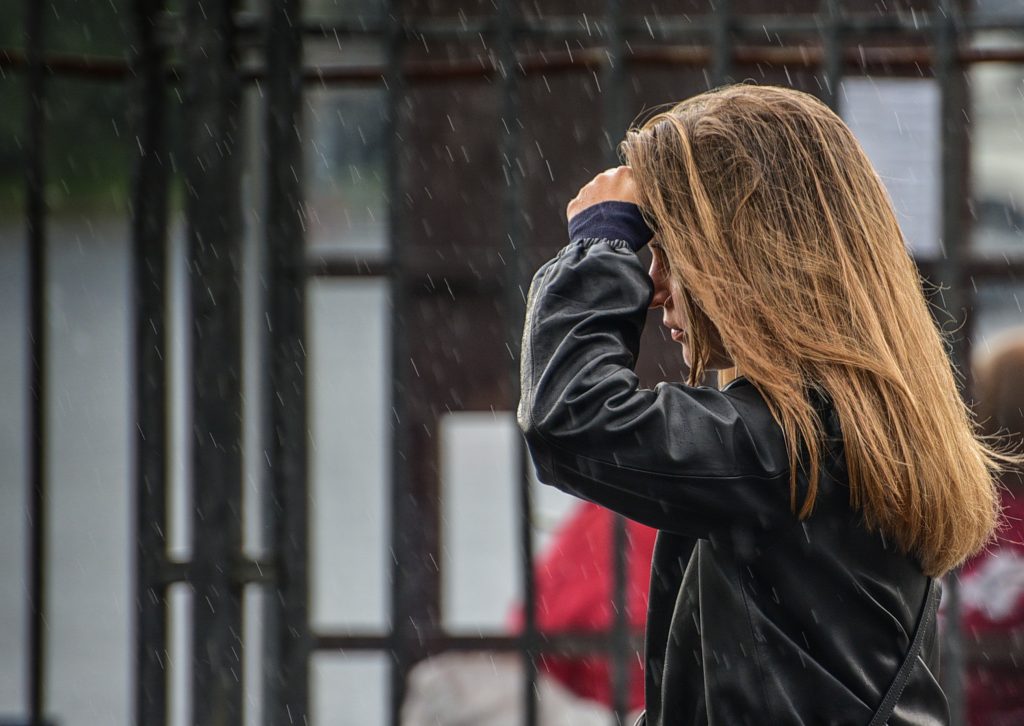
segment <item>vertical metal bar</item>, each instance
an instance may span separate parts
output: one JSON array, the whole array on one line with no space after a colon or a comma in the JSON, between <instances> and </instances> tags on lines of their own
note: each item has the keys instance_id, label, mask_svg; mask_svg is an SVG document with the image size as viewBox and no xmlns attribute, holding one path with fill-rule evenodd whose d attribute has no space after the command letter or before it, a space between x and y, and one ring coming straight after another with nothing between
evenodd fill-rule
<instances>
[{"instance_id":1,"label":"vertical metal bar","mask_svg":"<svg viewBox=\"0 0 1024 726\"><path fill-rule=\"evenodd\" d=\"M731 82L732 64L732 42L731 38L732 20L732 0L717 0L713 5L714 20L712 28L713 60L710 86L715 87Z\"/></svg>"},{"instance_id":2,"label":"vertical metal bar","mask_svg":"<svg viewBox=\"0 0 1024 726\"><path fill-rule=\"evenodd\" d=\"M135 0L134 11L136 38L133 64L137 112L134 121L139 152L135 162L132 204L132 256L135 382L134 390L135 446L132 454L135 489L135 592L137 605L135 627L134 720L140 726L163 726L167 719L167 604L163 568L166 562L168 426L168 334L166 316L168 270L166 245L168 173L165 120L166 115L164 61L164 51L156 36L155 20L163 8L163 0Z\"/></svg>"},{"instance_id":3,"label":"vertical metal bar","mask_svg":"<svg viewBox=\"0 0 1024 726\"><path fill-rule=\"evenodd\" d=\"M942 181L941 206L942 259L940 278L948 289L943 293L945 308L952 315L958 330L965 317L965 295L960 282L965 240L963 223L967 196L965 86L956 55L960 20L957 0L936 0L935 51L935 76L940 86L941 158ZM946 605L947 621L942 678L950 710L951 724L958 726L966 723L963 670L964 666L963 644L960 623L960 593L957 572L953 571L946 579ZM965 372L967 360L964 337L958 334L952 341L951 361L957 370Z\"/></svg>"},{"instance_id":4,"label":"vertical metal bar","mask_svg":"<svg viewBox=\"0 0 1024 726\"><path fill-rule=\"evenodd\" d=\"M629 668L631 660L629 656L630 640L627 597L628 567L627 557L629 541L625 518L617 514L613 520L613 569L614 575L612 596L614 609L613 634L613 648L611 653L613 698L613 706L616 723L624 723L630 707L629 696L631 687Z\"/></svg>"},{"instance_id":5,"label":"vertical metal bar","mask_svg":"<svg viewBox=\"0 0 1024 726\"><path fill-rule=\"evenodd\" d=\"M45 681L46 642L44 622L47 602L45 571L47 552L46 486L48 477L45 413L47 409L46 367L48 350L46 337L45 318L47 252L46 245L46 213L44 196L45 76L43 61L45 27L43 17L45 4L34 0L26 0L28 111L26 119L26 213L29 268L28 310L30 339L30 397L27 426L31 436L31 451L28 469L28 559L29 577L28 600L28 713L31 724L42 724L46 702Z\"/></svg>"},{"instance_id":6,"label":"vertical metal bar","mask_svg":"<svg viewBox=\"0 0 1024 726\"><path fill-rule=\"evenodd\" d=\"M823 27L821 31L824 43L823 92L823 99L833 111L838 111L840 85L842 76L842 25L840 0L823 0L821 13L824 17Z\"/></svg>"},{"instance_id":7,"label":"vertical metal bar","mask_svg":"<svg viewBox=\"0 0 1024 726\"><path fill-rule=\"evenodd\" d=\"M240 167L244 152L240 137L239 115L241 87L234 53L233 0L193 0L186 5L185 79L186 125L184 163L192 325L193 535L192 583L194 592L192 685L194 724L241 725L242 716L241 677L241 586L234 574L241 549L241 491L242 457L240 248L242 232L239 191Z\"/></svg>"},{"instance_id":8,"label":"vertical metal bar","mask_svg":"<svg viewBox=\"0 0 1024 726\"><path fill-rule=\"evenodd\" d=\"M523 648L522 653L524 668L523 695L524 701L524 725L535 726L539 723L539 710L537 681L538 675L537 662L540 639L537 623L537 595L534 568L533 505L529 469L531 465L525 443L521 437L516 437L516 448L514 454L516 480L519 484L518 501L518 532L521 566L520 574L523 593ZM523 290L522 275L519 283L510 285L509 296L520 295ZM513 313L524 307L520 305L508 313L513 322L520 320L519 329L521 333L521 316ZM519 344L512 348L515 362L519 361ZM509 241L522 239L515 237L509 231ZM516 259L512 265L519 268L522 262ZM508 168L509 178L515 173ZM519 391L517 382L512 391ZM512 335L510 341L520 336ZM511 195L510 191L506 189L506 194Z\"/></svg>"},{"instance_id":9,"label":"vertical metal bar","mask_svg":"<svg viewBox=\"0 0 1024 726\"><path fill-rule=\"evenodd\" d=\"M404 47L404 32L402 20L402 0L387 0L387 41L385 121L387 202L388 206L390 270L388 280L391 308L390 348L392 421L390 488L390 539L392 558L391 589L391 642L390 725L400 726L400 713L405 694L405 679L411 665L416 637L410 584L407 579L416 554L411 551L413 540L408 528L415 526L416 514L410 507L411 480L406 453L409 447L408 422L409 405L406 399L409 351L406 331L401 324L408 306L407 267L403 218L399 201L402 191L399 149L395 141L402 134L401 107L405 94L405 81L401 66Z\"/></svg>"},{"instance_id":10,"label":"vertical metal bar","mask_svg":"<svg viewBox=\"0 0 1024 726\"><path fill-rule=\"evenodd\" d=\"M513 354L510 363L510 388L517 402L520 388L518 368L525 306L525 259L521 223L523 211L523 184L517 161L521 143L519 71L515 56L517 8L513 0L501 0L498 7L498 26L497 53L501 84L501 112L502 132L500 146L504 184L502 191L502 213L503 245L508 245L502 255L508 262L505 269L504 300L506 327L506 341ZM514 453L515 479L518 485L518 531L521 583L523 595L523 648L521 652L524 668L523 694L524 714L523 723L527 726L535 726L538 722L537 673L538 642L536 607L536 587L533 564L534 554L532 493L529 472L530 463L523 438L516 435Z\"/></svg>"},{"instance_id":11,"label":"vertical metal bar","mask_svg":"<svg viewBox=\"0 0 1024 726\"><path fill-rule=\"evenodd\" d=\"M626 554L628 545L625 519L617 514L613 519L612 551L610 555L613 573L612 601L613 605L612 639L613 647L608 655L611 666L614 723L624 723L629 707L629 625L626 606L627 566ZM620 161L615 140L624 136L625 115L624 111L625 67L623 31L623 8L621 0L605 0L605 26L607 49L607 63L602 72L603 130L606 146L604 151L607 167L618 166Z\"/></svg>"},{"instance_id":12,"label":"vertical metal bar","mask_svg":"<svg viewBox=\"0 0 1024 726\"><path fill-rule=\"evenodd\" d=\"M266 0L267 33L265 38L266 78L266 265L267 292L264 306L268 328L264 336L264 359L269 367L264 393L268 420L266 450L271 480L268 515L272 523L272 549L276 571L275 597L269 598L266 674L266 724L305 724L309 718L309 676L311 640L308 613L308 531L307 406L305 324L304 230L300 216L302 201L302 150L299 136L302 122L302 73L301 0Z\"/></svg>"}]
</instances>

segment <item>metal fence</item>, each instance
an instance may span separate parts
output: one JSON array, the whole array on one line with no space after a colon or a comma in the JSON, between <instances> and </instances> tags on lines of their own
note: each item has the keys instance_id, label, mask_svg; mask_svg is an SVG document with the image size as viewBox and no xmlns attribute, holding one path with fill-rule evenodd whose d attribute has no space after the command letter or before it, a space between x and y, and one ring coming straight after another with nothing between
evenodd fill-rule
<instances>
[{"instance_id":1,"label":"metal fence","mask_svg":"<svg viewBox=\"0 0 1024 726\"><path fill-rule=\"evenodd\" d=\"M240 658L244 589L261 587L270 593L264 655L264 719L271 724L303 723L308 716L310 655L333 649L391 654L390 723L397 724L409 669L428 654L451 650L517 651L527 665L523 692L527 724L536 724L537 657L544 652L603 652L613 657L614 712L621 721L627 709L628 667L637 649L625 619L625 528L617 523L614 589L617 618L607 634L540 635L535 614L530 490L525 452L517 450L520 585L527 606L521 635L452 636L440 626L438 461L430 433L452 401L443 380L425 383L416 368L447 363L415 333L426 306L449 312L487 302L500 311L498 330L482 336L501 354L479 353L491 380L478 386L476 404L510 411L517 400L517 353L527 279L543 253L525 209L543 211L524 169L523 86L532 80L564 79L597 87L599 115L579 114L575 123L600 131L586 161L598 168L619 164L613 146L640 103L659 103L752 75L804 87L836 107L844 75L934 77L940 93L942 256L917 260L924 276L945 286L941 303L963 328L952 355L959 370L966 370L972 319L967 313L979 280L1020 280L1024 256L981 257L969 249L966 69L981 63L1024 64L1021 47L983 48L969 43L975 33L991 29L1024 31L1024 12L985 11L948 0L880 6L870 1L808 0L779 13L771 1L669 4L641 10L616 0L538 5L500 0L468 11L457 3L363 5L341 19L312 17L300 0L274 0L250 10L228 0L134 0L134 56L129 60L45 55L46 4L26 0L26 51L0 54L0 67L24 74L29 98L26 140L26 215L31 262L30 628L27 713L38 724L45 713L47 469L44 302L47 239L43 160L47 138L43 110L50 76L107 80L133 87L137 147L132 198L136 535L135 722L152 726L167 723L168 587L186 582L193 593L192 722L199 724L241 724L243 709ZM390 448L390 629L378 632L314 632L310 627L308 559L306 286L314 278L386 279L390 298L393 432ZM383 112L389 240L385 256L345 253L311 257L304 248L302 133L304 92L313 86L386 88ZM417 138L403 109L417 87L442 88L447 83L486 88L496 121L495 194L499 203L486 249L452 248L466 258L429 259L430 237L417 228L410 192L417 182L406 153ZM167 555L168 419L167 250L169 194L177 175L185 191L192 316L190 367L194 517L192 558L178 562ZM242 89L257 85L263 100L262 246L265 264L265 329L259 360L245 361L240 336L239 246L242 232L238 135ZM272 533L266 561L246 557L240 544L242 365L264 370L262 444L268 487L264 515ZM324 39L376 41L385 54L380 65L303 62L303 44ZM956 625L958 597L952 581L944 670L955 723L964 723L963 650ZM168 162L169 94L181 94L182 166L173 170ZM638 73L679 73L672 83L630 89ZM575 109L552 98L552 113L571 114ZM669 356L646 362L649 373Z\"/></svg>"}]
</instances>

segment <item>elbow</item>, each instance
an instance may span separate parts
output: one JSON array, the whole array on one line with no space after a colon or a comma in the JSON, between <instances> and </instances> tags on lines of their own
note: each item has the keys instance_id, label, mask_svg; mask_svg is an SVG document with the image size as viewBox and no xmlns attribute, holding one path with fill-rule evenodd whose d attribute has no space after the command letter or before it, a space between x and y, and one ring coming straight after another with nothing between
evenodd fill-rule
<instances>
[{"instance_id":1,"label":"elbow","mask_svg":"<svg viewBox=\"0 0 1024 726\"><path fill-rule=\"evenodd\" d=\"M561 424L565 419L564 407L561 402L542 389L524 387L517 409L517 422L520 430L532 448L550 444L563 445L565 433Z\"/></svg>"},{"instance_id":2,"label":"elbow","mask_svg":"<svg viewBox=\"0 0 1024 726\"><path fill-rule=\"evenodd\" d=\"M517 408L517 423L530 447L555 452L559 457L591 448L594 442L601 438L596 423L600 418L596 413L591 413L588 405L582 413L579 406L568 405L565 394L558 395L548 388L523 392Z\"/></svg>"},{"instance_id":3,"label":"elbow","mask_svg":"<svg viewBox=\"0 0 1024 726\"><path fill-rule=\"evenodd\" d=\"M538 445L544 440L544 435L537 423L537 411L532 398L525 395L519 401L517 412L517 424L531 450Z\"/></svg>"},{"instance_id":4,"label":"elbow","mask_svg":"<svg viewBox=\"0 0 1024 726\"><path fill-rule=\"evenodd\" d=\"M536 415L536 409L525 396L520 402L517 411L517 422L526 444L527 450L534 465L540 483L558 486L553 480L553 457L555 452L551 446L550 432L546 431L538 422L544 420Z\"/></svg>"}]
</instances>

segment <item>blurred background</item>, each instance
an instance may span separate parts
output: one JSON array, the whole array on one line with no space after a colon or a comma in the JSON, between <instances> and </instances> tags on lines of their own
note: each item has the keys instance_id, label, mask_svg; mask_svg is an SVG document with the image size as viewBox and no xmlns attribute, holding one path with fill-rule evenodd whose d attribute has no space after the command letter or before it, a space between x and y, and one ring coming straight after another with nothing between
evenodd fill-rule
<instances>
[{"instance_id":1,"label":"blurred background","mask_svg":"<svg viewBox=\"0 0 1024 726\"><path fill-rule=\"evenodd\" d=\"M526 286L533 271L565 243L565 204L599 171L619 163L613 148L630 123L657 107L727 82L749 81L798 87L829 102L853 128L884 179L921 274L943 288L932 300L971 401L977 389L971 367L1024 326L1024 6L1017 0L682 0L676 2L456 0L0 0L0 489L0 724L399 724L403 701L436 688L448 703L453 683L410 678L416 664L443 653L482 654L511 690L499 710L515 723L619 723L636 706L643 561L642 534L611 518L576 543L570 575L552 578L556 551L586 514L575 501L533 480L514 421L520 336ZM1024 723L1024 683L1019 683L1021 558L1002 558L987 579L947 585L944 669L955 724ZM651 324L638 369L645 384L686 378L678 348ZM601 709L554 721L543 704L548 680ZM550 604L596 579L600 581L577 620ZM597 662L584 689L545 658ZM1019 366L1001 391L1024 389ZM984 699L998 680L1002 711ZM1019 407L1003 423L1021 428ZM994 597L1011 605L985 614ZM981 631L962 624L983 613Z\"/></svg>"}]
</instances>

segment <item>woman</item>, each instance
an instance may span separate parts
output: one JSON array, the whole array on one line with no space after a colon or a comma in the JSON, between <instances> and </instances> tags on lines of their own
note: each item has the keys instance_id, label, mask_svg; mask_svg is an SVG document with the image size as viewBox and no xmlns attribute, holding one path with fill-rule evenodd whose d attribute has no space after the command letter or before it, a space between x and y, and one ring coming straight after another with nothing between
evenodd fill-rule
<instances>
[{"instance_id":1,"label":"woman","mask_svg":"<svg viewBox=\"0 0 1024 726\"><path fill-rule=\"evenodd\" d=\"M1014 726L1024 723L1024 683L1019 665L1024 654L1024 474L1024 467L1005 473L1002 479L1003 526L995 543L965 563L960 575L961 591L961 621L965 642L966 695L969 726ZM983 348L979 346L972 361L974 408L982 431L992 433L1005 432L1016 441L1024 441L1024 329L1015 326L989 338Z\"/></svg>"},{"instance_id":2,"label":"woman","mask_svg":"<svg viewBox=\"0 0 1024 726\"><path fill-rule=\"evenodd\" d=\"M989 541L998 516L997 471L1014 458L978 435L965 408L884 187L848 128L818 99L791 89L739 85L700 95L652 117L619 145L627 164L600 174L568 205L570 243L535 274L528 299L522 351L519 420L541 480L660 530L652 564L646 643L646 725L687 724L941 724L949 718L937 677L936 579ZM688 381L641 389L633 370L648 306L659 308L690 369ZM652 238L653 262L648 276L635 253ZM719 389L697 385L705 370L719 370Z\"/></svg>"}]
</instances>

